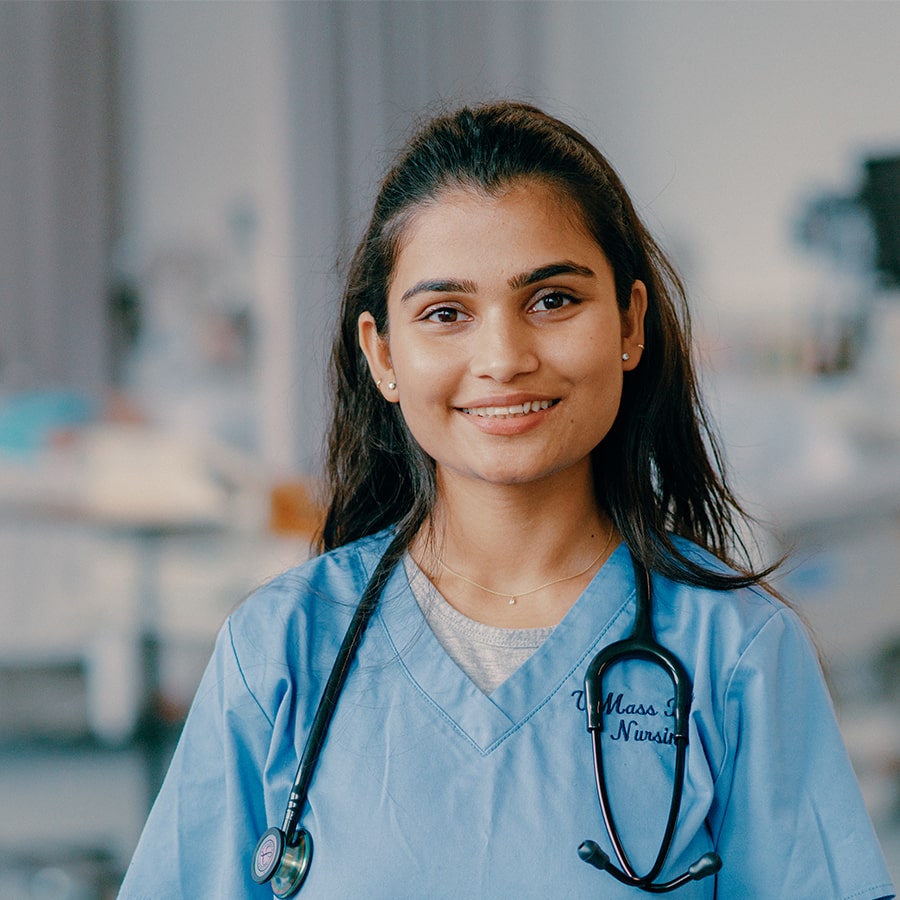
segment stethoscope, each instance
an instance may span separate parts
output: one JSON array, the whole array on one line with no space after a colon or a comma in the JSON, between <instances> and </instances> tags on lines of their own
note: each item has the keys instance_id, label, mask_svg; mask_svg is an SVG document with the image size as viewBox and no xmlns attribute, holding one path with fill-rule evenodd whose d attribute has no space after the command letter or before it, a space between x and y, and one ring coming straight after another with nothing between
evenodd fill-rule
<instances>
[{"instance_id":1,"label":"stethoscope","mask_svg":"<svg viewBox=\"0 0 900 900\"><path fill-rule=\"evenodd\" d=\"M722 859L714 852L705 853L681 875L667 882L654 883L665 863L674 836L684 786L693 682L680 660L655 640L651 620L651 582L648 570L632 556L636 589L636 607L635 620L629 636L606 647L592 659L585 676L585 697L589 730L592 736L595 779L603 820L620 868L614 865L607 854L593 841L587 839L578 848L579 857L599 869L606 871L622 883L649 892L664 893L718 872L722 866ZM604 768L601 737L603 729L604 703L603 677L612 666L632 659L648 662L664 670L670 678L674 689L673 729L676 754L669 811L660 847L655 862L644 876L638 874L626 853L612 814Z\"/></svg>"},{"instance_id":2,"label":"stethoscope","mask_svg":"<svg viewBox=\"0 0 900 900\"><path fill-rule=\"evenodd\" d=\"M625 884L649 892L665 893L716 872L723 866L719 856L712 852L702 855L683 875L663 883L654 883L665 863L674 836L685 779L689 716L692 698L692 682L682 663L654 639L650 615L651 587L648 570L632 556L635 573L637 608L632 634L600 651L591 661L584 679L589 731L592 735L595 779L603 820L620 869L594 841L586 840L578 848L579 857ZM637 873L624 849L610 807L602 757L601 736L603 729L603 677L612 665L631 659L643 660L663 669L672 681L675 693L673 727L676 756L669 813L659 852L651 869L643 877ZM274 895L280 900L294 896L306 880L314 850L311 835L299 822L307 800L308 789L335 709L357 649L387 581L405 551L405 542L398 534L383 555L365 589L343 639L318 706L298 766L281 827L270 827L260 838L252 856L252 878L260 885L270 881Z\"/></svg>"}]
</instances>

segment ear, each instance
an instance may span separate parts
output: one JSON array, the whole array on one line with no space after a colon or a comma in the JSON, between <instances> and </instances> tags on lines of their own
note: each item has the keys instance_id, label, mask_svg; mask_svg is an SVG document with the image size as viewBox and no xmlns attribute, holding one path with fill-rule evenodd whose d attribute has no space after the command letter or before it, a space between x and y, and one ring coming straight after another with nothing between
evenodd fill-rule
<instances>
[{"instance_id":1,"label":"ear","mask_svg":"<svg viewBox=\"0 0 900 900\"><path fill-rule=\"evenodd\" d=\"M648 303L646 286L642 281L636 280L632 286L629 307L622 315L622 353L628 355L628 360L623 359L623 370L630 371L636 368L640 361L644 343L644 321Z\"/></svg>"},{"instance_id":2,"label":"ear","mask_svg":"<svg viewBox=\"0 0 900 900\"><path fill-rule=\"evenodd\" d=\"M366 358L369 369L378 389L386 399L392 402L398 402L396 388L391 389L387 386L395 380L388 341L379 334L376 323L370 312L366 311L361 314L358 320L358 338L361 350Z\"/></svg>"}]
</instances>

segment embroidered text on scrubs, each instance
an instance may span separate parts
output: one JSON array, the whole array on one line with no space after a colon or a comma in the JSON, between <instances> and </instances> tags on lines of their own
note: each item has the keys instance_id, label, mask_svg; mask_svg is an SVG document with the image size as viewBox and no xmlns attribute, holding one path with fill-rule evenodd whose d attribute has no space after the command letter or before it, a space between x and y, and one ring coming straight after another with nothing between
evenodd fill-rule
<instances>
[{"instance_id":1,"label":"embroidered text on scrubs","mask_svg":"<svg viewBox=\"0 0 900 900\"><path fill-rule=\"evenodd\" d=\"M624 694L620 693L613 699L613 692L609 692L602 706L602 712L606 715L610 715L614 713L618 715L642 715L655 716L659 714L652 703L645 705L642 703L623 703Z\"/></svg>"},{"instance_id":2,"label":"embroidered text on scrubs","mask_svg":"<svg viewBox=\"0 0 900 900\"><path fill-rule=\"evenodd\" d=\"M618 740L655 743L669 745L673 743L675 735L667 728L656 731L652 731L639 728L636 720L633 719L627 722L620 718L618 732L610 735L610 740Z\"/></svg>"}]
</instances>

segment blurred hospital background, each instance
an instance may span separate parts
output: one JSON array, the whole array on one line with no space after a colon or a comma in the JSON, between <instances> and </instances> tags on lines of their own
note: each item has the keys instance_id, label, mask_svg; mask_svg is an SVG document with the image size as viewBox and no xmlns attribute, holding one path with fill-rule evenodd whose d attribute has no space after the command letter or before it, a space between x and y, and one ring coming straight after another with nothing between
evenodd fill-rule
<instances>
[{"instance_id":1,"label":"blurred hospital background","mask_svg":"<svg viewBox=\"0 0 900 900\"><path fill-rule=\"evenodd\" d=\"M681 266L693 299L704 380L740 492L768 529L760 545L764 556L792 551L779 586L805 614L821 648L846 738L895 878L900 869L900 4L880 2L156 2L0 2L0 899L90 900L113 897L222 618L257 584L305 557L315 520L314 489L323 425L323 369L341 270L373 195L374 183L418 115L463 101L510 95L538 102L588 133L616 164L649 226Z\"/></svg>"}]
</instances>

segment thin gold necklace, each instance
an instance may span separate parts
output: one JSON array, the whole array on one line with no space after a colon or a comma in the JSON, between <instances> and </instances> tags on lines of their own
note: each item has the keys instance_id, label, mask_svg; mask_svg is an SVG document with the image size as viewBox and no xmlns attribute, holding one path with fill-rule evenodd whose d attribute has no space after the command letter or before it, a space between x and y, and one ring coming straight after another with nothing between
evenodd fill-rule
<instances>
[{"instance_id":1,"label":"thin gold necklace","mask_svg":"<svg viewBox=\"0 0 900 900\"><path fill-rule=\"evenodd\" d=\"M508 605L515 605L518 599L537 592L551 586L571 580L583 575L593 568L606 552L612 540L614 529L611 525L607 540L599 554L584 568L573 574L547 582L529 590L514 594L494 590L483 585L454 570L439 557L435 559L441 567L452 575L484 592L495 596L508 598Z\"/></svg>"}]
</instances>

